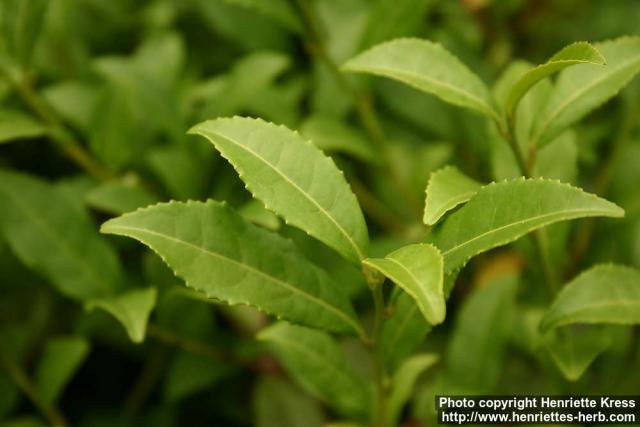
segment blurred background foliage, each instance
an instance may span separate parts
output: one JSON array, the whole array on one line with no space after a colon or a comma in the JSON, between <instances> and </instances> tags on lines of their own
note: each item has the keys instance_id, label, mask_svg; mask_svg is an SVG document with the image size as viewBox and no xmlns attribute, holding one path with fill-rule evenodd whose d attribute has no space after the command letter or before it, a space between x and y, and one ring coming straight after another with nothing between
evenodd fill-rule
<instances>
[{"instance_id":1,"label":"blurred background foliage","mask_svg":"<svg viewBox=\"0 0 640 427\"><path fill-rule=\"evenodd\" d=\"M304 233L283 224L251 198L231 167L205 141L185 134L189 127L207 118L237 115L257 116L298 130L332 155L349 180L365 211L377 256L423 235L420 219L424 189L431 170L453 163L470 176L484 182L511 177L510 161L483 119L394 82L341 75L334 68L366 47L395 37L416 36L440 42L491 85L514 58L539 63L568 43L579 40L597 41L640 32L640 2L632 0L310 0L302 2L279 0L1 0L2 34L0 96L0 166L37 176L89 218L96 230L104 219L159 201L214 198L227 201L249 220L290 237L311 260L328 269L341 282L365 314L369 303L360 273ZM0 418L5 426L33 426L63 417L76 426L319 426L336 415L300 390L252 337L268 320L246 307L222 307L186 290L154 254L125 239L96 237L117 251L125 288L154 287L158 293L143 343L133 344L110 310L93 310L58 291L0 236L0 340L5 369L0 371ZM449 303L447 322L430 334L421 347L441 354L441 362L421 379L404 419L407 425L420 425L432 417L433 392L524 393L637 393L640 382L640 343L637 329L614 328L612 344L577 383L566 382L537 344L535 326L546 297L540 273L526 240L477 258L461 273ZM540 153L544 174L573 183L616 202L627 211L621 221L581 221L552 226L552 263L568 278L585 266L612 261L640 267L640 178L639 85L637 81L578 125L562 145L562 153ZM362 112L362 105L373 106L386 145L384 149L373 143L372 127ZM342 342L354 365L367 375L368 356L353 341ZM400 195L389 181L395 180L404 191Z\"/></svg>"}]
</instances>

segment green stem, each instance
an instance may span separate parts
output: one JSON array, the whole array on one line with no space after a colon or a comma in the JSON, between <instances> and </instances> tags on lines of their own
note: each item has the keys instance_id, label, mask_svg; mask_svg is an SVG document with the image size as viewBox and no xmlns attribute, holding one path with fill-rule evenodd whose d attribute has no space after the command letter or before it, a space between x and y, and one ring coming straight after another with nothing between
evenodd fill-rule
<instances>
[{"instance_id":1,"label":"green stem","mask_svg":"<svg viewBox=\"0 0 640 427\"><path fill-rule=\"evenodd\" d=\"M496 121L496 125L502 135L508 142L516 158L520 172L525 178L531 178L535 163L535 149L530 149L528 158L525 157L515 137L515 119L511 116L507 121L506 128L502 126ZM557 294L558 289L558 285L556 276L548 255L546 244L546 235L539 230L535 230L530 235L546 281L549 291L551 299Z\"/></svg>"},{"instance_id":2,"label":"green stem","mask_svg":"<svg viewBox=\"0 0 640 427\"><path fill-rule=\"evenodd\" d=\"M0 346L0 363L5 369L8 375L16 385L38 410L42 415L52 426L59 427L68 427L69 424L58 408L53 404L48 404L44 402L40 396L36 386L19 364L12 360L11 357L5 354Z\"/></svg>"},{"instance_id":3,"label":"green stem","mask_svg":"<svg viewBox=\"0 0 640 427\"><path fill-rule=\"evenodd\" d=\"M341 71L338 65L327 51L319 22L316 18L314 11L306 0L295 0L306 26L309 39L306 44L309 53L323 63L330 71L337 82L345 92L351 96L354 101L357 116L370 139L382 153L382 157L386 168L390 175L393 184L415 213L417 218L421 220L422 210L421 203L413 192L404 183L398 170L390 160L385 135L369 96L364 94L357 90Z\"/></svg>"},{"instance_id":4,"label":"green stem","mask_svg":"<svg viewBox=\"0 0 640 427\"><path fill-rule=\"evenodd\" d=\"M50 109L46 103L34 89L26 73L22 73L20 80L7 76L23 100L29 107L50 129L50 136L54 143L72 160L80 167L88 173L99 180L105 181L116 177L112 172L97 162L83 147L80 143L76 141L70 132Z\"/></svg>"},{"instance_id":5,"label":"green stem","mask_svg":"<svg viewBox=\"0 0 640 427\"><path fill-rule=\"evenodd\" d=\"M385 278L376 271L365 267L363 271L367 283L371 291L374 304L374 320L372 336L372 341L370 345L373 356L373 371L375 391L375 400L374 409L371 418L371 427L387 427L386 423L388 399L388 393L386 381L386 372L384 364L384 353L381 343L382 329L386 315L385 304L383 290L383 285Z\"/></svg>"}]
</instances>

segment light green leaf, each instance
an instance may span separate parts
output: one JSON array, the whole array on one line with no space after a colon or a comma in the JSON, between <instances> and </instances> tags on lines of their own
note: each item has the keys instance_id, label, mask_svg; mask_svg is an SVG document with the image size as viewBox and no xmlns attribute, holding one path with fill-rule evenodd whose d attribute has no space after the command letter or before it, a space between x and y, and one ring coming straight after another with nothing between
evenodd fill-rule
<instances>
[{"instance_id":1,"label":"light green leaf","mask_svg":"<svg viewBox=\"0 0 640 427\"><path fill-rule=\"evenodd\" d=\"M415 300L426 320L435 325L444 321L446 308L443 287L443 260L437 248L428 244L411 244L403 247L389 254L383 258L369 258L364 260L363 264L373 268L392 280Z\"/></svg>"},{"instance_id":2,"label":"light green leaf","mask_svg":"<svg viewBox=\"0 0 640 427\"><path fill-rule=\"evenodd\" d=\"M506 110L509 115L515 110L519 102L529 89L541 80L572 65L583 64L587 64L604 65L606 61L594 46L586 42L576 42L565 47L551 57L547 62L536 67L526 72L511 88L507 96L506 103Z\"/></svg>"},{"instance_id":3,"label":"light green leaf","mask_svg":"<svg viewBox=\"0 0 640 427\"><path fill-rule=\"evenodd\" d=\"M427 40L406 38L394 40L377 45L351 59L343 66L343 70L351 72L367 73L397 80L438 97L446 102L476 111L496 119L498 115L493 107L489 92L485 84L479 78L454 56L440 45Z\"/></svg>"},{"instance_id":4,"label":"light green leaf","mask_svg":"<svg viewBox=\"0 0 640 427\"><path fill-rule=\"evenodd\" d=\"M582 273L566 285L562 289L542 320L540 328L544 331L561 326L576 323L595 323L636 324L640 323L640 271L627 267L615 265L599 265Z\"/></svg>"},{"instance_id":5,"label":"light green leaf","mask_svg":"<svg viewBox=\"0 0 640 427\"><path fill-rule=\"evenodd\" d=\"M398 292L395 292L392 298L393 308L391 317L383 324L381 339L381 344L386 367L389 371L393 372L396 368L424 339L432 327L425 319L413 298L398 288Z\"/></svg>"},{"instance_id":6,"label":"light green leaf","mask_svg":"<svg viewBox=\"0 0 640 427\"><path fill-rule=\"evenodd\" d=\"M289 372L296 380L302 386L312 394L324 401L346 416L361 419L367 415L370 404L370 391L366 383L353 370L339 346L327 333L281 322L259 332L258 339L269 343Z\"/></svg>"},{"instance_id":7,"label":"light green leaf","mask_svg":"<svg viewBox=\"0 0 640 427\"><path fill-rule=\"evenodd\" d=\"M317 327L343 332L362 331L356 320L351 304L334 282L325 273L304 258L290 241L276 234L245 222L239 215L224 205L213 201L205 202L173 202L157 205L133 212L103 223L101 231L130 237L140 241L158 253L177 275L184 279L188 286L229 304L248 304L285 319Z\"/></svg>"},{"instance_id":8,"label":"light green leaf","mask_svg":"<svg viewBox=\"0 0 640 427\"><path fill-rule=\"evenodd\" d=\"M110 181L101 184L89 191L85 197L87 203L90 207L114 214L121 214L132 211L138 208L150 205L158 200L136 182L114 181Z\"/></svg>"},{"instance_id":9,"label":"light green leaf","mask_svg":"<svg viewBox=\"0 0 640 427\"><path fill-rule=\"evenodd\" d=\"M263 204L259 201L252 198L238 209L238 213L247 220L255 224L274 231L278 230L281 225L280 219L274 214L265 208Z\"/></svg>"},{"instance_id":10,"label":"light green leaf","mask_svg":"<svg viewBox=\"0 0 640 427\"><path fill-rule=\"evenodd\" d=\"M115 294L122 286L120 265L115 252L97 232L86 211L82 210L77 201L71 200L60 190L43 181L30 176L0 169L0 228L10 246L23 263L48 278L59 291L70 297L81 300Z\"/></svg>"},{"instance_id":11,"label":"light green leaf","mask_svg":"<svg viewBox=\"0 0 640 427\"><path fill-rule=\"evenodd\" d=\"M41 123L31 116L25 113L15 110L0 110L0 144L1 144L21 139L38 138L46 133L46 127Z\"/></svg>"},{"instance_id":12,"label":"light green leaf","mask_svg":"<svg viewBox=\"0 0 640 427\"><path fill-rule=\"evenodd\" d=\"M446 212L467 201L477 193L481 186L481 184L463 174L456 168L452 166L446 166L431 174L426 190L426 198L424 216L423 220L426 225L434 225Z\"/></svg>"},{"instance_id":13,"label":"light green leaf","mask_svg":"<svg viewBox=\"0 0 640 427\"><path fill-rule=\"evenodd\" d=\"M342 121L326 116L315 115L309 118L301 125L300 132L322 150L326 152L336 152L348 154L360 160L370 163L378 163L376 154L367 140L364 135L349 126Z\"/></svg>"},{"instance_id":14,"label":"light green leaf","mask_svg":"<svg viewBox=\"0 0 640 427\"><path fill-rule=\"evenodd\" d=\"M393 376L391 388L391 392L388 403L388 419L387 424L391 426L397 425L403 407L411 397L414 386L421 374L427 369L436 363L439 358L436 354L421 354L406 359Z\"/></svg>"},{"instance_id":15,"label":"light green leaf","mask_svg":"<svg viewBox=\"0 0 640 427\"><path fill-rule=\"evenodd\" d=\"M476 289L466 300L457 314L454 331L448 346L445 359L447 363L444 376L445 390L467 394L489 392L498 380L503 366L502 361L513 312L517 279L513 274L508 274L491 281Z\"/></svg>"},{"instance_id":16,"label":"light green leaf","mask_svg":"<svg viewBox=\"0 0 640 427\"><path fill-rule=\"evenodd\" d=\"M303 230L334 249L348 259L357 263L365 257L368 249L368 236L366 224L357 201L343 175L330 158L326 157L319 149L296 133L286 128L255 119L235 117L204 122L191 129L190 133L199 134L210 140L226 159L231 162L248 188L256 198L262 201L268 209L281 216L290 224Z\"/></svg>"},{"instance_id":17,"label":"light green leaf","mask_svg":"<svg viewBox=\"0 0 640 427\"><path fill-rule=\"evenodd\" d=\"M462 267L472 257L493 248L507 244L534 230L559 221L592 216L621 217L625 212L615 204L572 186L555 181L540 179L516 179L497 183L493 183L481 188L471 200L457 212L450 216L436 233L434 239L445 260L445 274Z\"/></svg>"},{"instance_id":18,"label":"light green leaf","mask_svg":"<svg viewBox=\"0 0 640 427\"><path fill-rule=\"evenodd\" d=\"M540 146L548 142L564 129L577 121L615 95L640 71L640 37L623 37L617 39L595 44L606 60L607 66L593 67L586 65L575 66L564 71L559 76L553 91L544 111L539 117L535 130L533 140Z\"/></svg>"},{"instance_id":19,"label":"light green leaf","mask_svg":"<svg viewBox=\"0 0 640 427\"><path fill-rule=\"evenodd\" d=\"M260 377L255 389L253 403L256 427L323 427L324 416L318 402L290 383L279 377L269 375Z\"/></svg>"},{"instance_id":20,"label":"light green leaf","mask_svg":"<svg viewBox=\"0 0 640 427\"><path fill-rule=\"evenodd\" d=\"M86 304L87 310L92 310L96 308L100 308L111 314L115 318L123 325L129 337L133 342L138 343L142 342L145 336L148 319L156 303L157 296L157 292L156 288L148 287L150 288L132 290L110 297L106 297L89 300Z\"/></svg>"},{"instance_id":21,"label":"light green leaf","mask_svg":"<svg viewBox=\"0 0 640 427\"><path fill-rule=\"evenodd\" d=\"M550 355L553 361L559 369L565 378L571 381L575 381L581 377L592 362L604 351L611 345L611 335L606 327L589 327L576 330L572 328L567 328L553 329L543 336L543 343Z\"/></svg>"},{"instance_id":22,"label":"light green leaf","mask_svg":"<svg viewBox=\"0 0 640 427\"><path fill-rule=\"evenodd\" d=\"M39 398L41 399L43 404L48 406L55 403L74 374L79 369L89 352L90 347L88 341L84 338L70 336L72 337L59 337L51 339L47 343L42 356L36 368L35 377L35 382Z\"/></svg>"}]
</instances>

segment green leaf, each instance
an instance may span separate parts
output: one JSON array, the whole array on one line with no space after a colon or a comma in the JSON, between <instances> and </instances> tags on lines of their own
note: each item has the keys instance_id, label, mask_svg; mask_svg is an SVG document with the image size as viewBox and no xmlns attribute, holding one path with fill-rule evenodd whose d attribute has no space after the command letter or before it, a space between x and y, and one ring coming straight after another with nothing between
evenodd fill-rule
<instances>
[{"instance_id":1,"label":"green leaf","mask_svg":"<svg viewBox=\"0 0 640 427\"><path fill-rule=\"evenodd\" d=\"M596 108L618 93L640 70L640 37L624 37L596 44L595 47L602 53L608 65L601 67L593 67L585 65L573 67L562 72L558 78L553 91L545 109L539 117L534 134L534 142L540 146L548 142L566 128L579 120L592 110Z\"/></svg>"},{"instance_id":2,"label":"green leaf","mask_svg":"<svg viewBox=\"0 0 640 427\"><path fill-rule=\"evenodd\" d=\"M0 13L4 43L6 47L13 57L17 59L23 66L29 65L38 39L42 30L49 0L4 0L1 5Z\"/></svg>"},{"instance_id":3,"label":"green leaf","mask_svg":"<svg viewBox=\"0 0 640 427\"><path fill-rule=\"evenodd\" d=\"M42 356L36 368L35 377L35 383L39 397L44 405L48 406L55 403L74 374L80 367L88 355L90 347L88 341L84 338L70 336L72 337L59 337L51 339L47 343Z\"/></svg>"},{"instance_id":4,"label":"green leaf","mask_svg":"<svg viewBox=\"0 0 640 427\"><path fill-rule=\"evenodd\" d=\"M348 259L357 263L365 257L368 249L368 236L366 224L357 201L346 181L331 159L327 157L315 146L287 128L255 119L235 117L204 122L191 129L190 133L199 134L210 140L226 159L231 162L251 193L265 204L268 209L281 216L289 223L303 230L334 249Z\"/></svg>"},{"instance_id":5,"label":"green leaf","mask_svg":"<svg viewBox=\"0 0 640 427\"><path fill-rule=\"evenodd\" d=\"M502 368L502 361L513 312L517 279L513 274L506 274L476 289L466 300L457 314L453 333L446 352L445 389L466 394L490 392L499 378Z\"/></svg>"},{"instance_id":6,"label":"green leaf","mask_svg":"<svg viewBox=\"0 0 640 427\"><path fill-rule=\"evenodd\" d=\"M157 292L156 288L148 287L150 288L132 290L110 297L106 297L89 300L86 304L86 309L91 310L98 308L103 309L119 321L124 327L130 339L135 343L139 343L144 340L147 324L151 312L155 306L157 297Z\"/></svg>"},{"instance_id":7,"label":"green leaf","mask_svg":"<svg viewBox=\"0 0 640 427\"><path fill-rule=\"evenodd\" d=\"M560 326L576 323L595 323L636 324L640 323L640 270L616 265L599 265L582 273L566 285L562 289L545 315L541 322L541 329L545 331Z\"/></svg>"},{"instance_id":8,"label":"green leaf","mask_svg":"<svg viewBox=\"0 0 640 427\"><path fill-rule=\"evenodd\" d=\"M458 211L449 217L435 235L434 239L445 260L445 274L460 268L472 257L493 248L507 244L534 230L556 222L578 218L595 216L620 217L624 215L624 211L615 204L567 184L543 179L516 179L492 184L482 187L474 197Z\"/></svg>"},{"instance_id":9,"label":"green leaf","mask_svg":"<svg viewBox=\"0 0 640 427\"><path fill-rule=\"evenodd\" d=\"M164 386L163 390L165 399L176 402L203 390L209 387L229 374L233 369L229 366L215 361L210 358L203 355L190 353L184 351L177 354L175 358L169 366L164 377Z\"/></svg>"},{"instance_id":10,"label":"green leaf","mask_svg":"<svg viewBox=\"0 0 640 427\"><path fill-rule=\"evenodd\" d=\"M88 205L93 208L109 213L118 215L135 210L141 207L147 206L157 202L156 198L148 192L136 182L114 181L110 181L101 184L89 191L85 197Z\"/></svg>"},{"instance_id":11,"label":"green leaf","mask_svg":"<svg viewBox=\"0 0 640 427\"><path fill-rule=\"evenodd\" d=\"M581 377L592 362L604 351L611 345L611 335L607 329L602 327L588 327L577 330L570 328L553 329L543 336L543 343L555 364L559 369L565 378L571 381L575 381Z\"/></svg>"},{"instance_id":12,"label":"green leaf","mask_svg":"<svg viewBox=\"0 0 640 427\"><path fill-rule=\"evenodd\" d=\"M426 190L426 198L424 216L423 220L426 225L434 225L446 212L467 201L477 193L481 186L481 184L463 174L456 168L452 166L446 166L431 174Z\"/></svg>"},{"instance_id":13,"label":"green leaf","mask_svg":"<svg viewBox=\"0 0 640 427\"><path fill-rule=\"evenodd\" d=\"M323 427L324 416L318 402L308 396L298 388L281 378L266 374L259 379L255 389L253 403L256 427Z\"/></svg>"},{"instance_id":14,"label":"green leaf","mask_svg":"<svg viewBox=\"0 0 640 427\"><path fill-rule=\"evenodd\" d=\"M342 121L326 116L315 115L309 118L301 125L300 132L322 150L326 152L332 152L345 153L365 162L372 163L378 163L376 154L367 140L365 136Z\"/></svg>"},{"instance_id":15,"label":"green leaf","mask_svg":"<svg viewBox=\"0 0 640 427\"><path fill-rule=\"evenodd\" d=\"M238 213L245 219L255 224L270 230L277 231L281 225L280 219L274 214L265 208L263 204L259 201L252 198L238 209Z\"/></svg>"},{"instance_id":16,"label":"green leaf","mask_svg":"<svg viewBox=\"0 0 640 427\"><path fill-rule=\"evenodd\" d=\"M522 76L518 80L511 88L507 96L506 103L506 110L509 115L515 110L522 97L526 94L528 90L541 80L572 65L583 64L605 65L606 61L594 46L586 42L576 42L565 47L551 57L547 62L536 67L528 71Z\"/></svg>"},{"instance_id":17,"label":"green leaf","mask_svg":"<svg viewBox=\"0 0 640 427\"><path fill-rule=\"evenodd\" d=\"M257 0L223 0L227 3L253 10L273 19L285 27L293 31L301 33L303 32L303 27L295 11L286 0L271 0L267 1Z\"/></svg>"},{"instance_id":18,"label":"green leaf","mask_svg":"<svg viewBox=\"0 0 640 427\"><path fill-rule=\"evenodd\" d=\"M157 205L133 212L103 223L101 231L131 237L145 244L158 253L177 275L184 279L188 286L229 304L248 304L285 319L317 327L343 332L362 331L356 320L350 303L335 283L322 271L304 258L292 243L278 235L248 223L228 207L217 202L173 202Z\"/></svg>"},{"instance_id":19,"label":"green leaf","mask_svg":"<svg viewBox=\"0 0 640 427\"><path fill-rule=\"evenodd\" d=\"M80 208L77 201L71 200L60 190L43 181L30 176L0 169L0 224L0 228L10 246L23 263L48 278L59 291L68 296L79 300L112 295L122 286L120 265L115 252L96 231L94 226L86 212Z\"/></svg>"},{"instance_id":20,"label":"green leaf","mask_svg":"<svg viewBox=\"0 0 640 427\"><path fill-rule=\"evenodd\" d=\"M394 40L377 45L351 59L343 67L344 71L366 73L389 78L400 81L415 88L433 95L449 103L476 111L493 118L497 119L498 115L493 107L489 92L485 84L479 78L454 56L440 45L427 40L406 38Z\"/></svg>"},{"instance_id":21,"label":"green leaf","mask_svg":"<svg viewBox=\"0 0 640 427\"><path fill-rule=\"evenodd\" d=\"M46 127L41 123L31 116L25 113L15 110L0 110L0 144L10 142L14 140L36 138L42 136L46 133Z\"/></svg>"},{"instance_id":22,"label":"green leaf","mask_svg":"<svg viewBox=\"0 0 640 427\"><path fill-rule=\"evenodd\" d=\"M381 338L381 344L386 367L389 371L393 372L396 368L424 339L432 327L425 319L413 298L398 288L398 292L395 292L392 298L393 306L392 316L383 324Z\"/></svg>"},{"instance_id":23,"label":"green leaf","mask_svg":"<svg viewBox=\"0 0 640 427\"><path fill-rule=\"evenodd\" d=\"M420 354L407 359L403 363L397 370L392 379L391 392L388 403L388 419L387 424L391 426L397 425L403 407L411 397L414 386L421 374L427 369L435 364L439 358L436 354Z\"/></svg>"},{"instance_id":24,"label":"green leaf","mask_svg":"<svg viewBox=\"0 0 640 427\"><path fill-rule=\"evenodd\" d=\"M324 401L346 416L361 419L367 415L370 404L370 391L366 383L353 370L339 346L327 333L281 322L280 322L260 332L257 338L269 343L289 372L296 380L300 384L313 395Z\"/></svg>"},{"instance_id":25,"label":"green leaf","mask_svg":"<svg viewBox=\"0 0 640 427\"><path fill-rule=\"evenodd\" d=\"M443 260L437 248L428 244L411 244L403 247L389 254L383 258L369 258L364 260L362 264L373 268L392 280L415 300L426 320L432 324L439 324L444 320L446 311L443 287Z\"/></svg>"},{"instance_id":26,"label":"green leaf","mask_svg":"<svg viewBox=\"0 0 640 427\"><path fill-rule=\"evenodd\" d=\"M434 5L434 2L427 0L374 0L372 5L362 43L363 47L367 47L394 38L411 36L415 34L424 20L429 8Z\"/></svg>"}]
</instances>

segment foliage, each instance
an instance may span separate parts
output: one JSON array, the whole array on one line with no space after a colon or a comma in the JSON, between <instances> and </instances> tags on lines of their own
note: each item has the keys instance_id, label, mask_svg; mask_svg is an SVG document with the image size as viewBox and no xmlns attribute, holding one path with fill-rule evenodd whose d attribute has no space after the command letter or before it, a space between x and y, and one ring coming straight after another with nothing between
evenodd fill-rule
<instances>
[{"instance_id":1,"label":"foliage","mask_svg":"<svg viewBox=\"0 0 640 427\"><path fill-rule=\"evenodd\" d=\"M577 2L389 0L144 0L3 0L0 5L0 417L1 425L77 425L374 426L428 425L434 422L434 394L634 394L640 381L640 358L633 328L640 322L640 130L640 91L636 77L640 72L640 6L632 2ZM569 13L576 25L560 25Z\"/></svg>"}]
</instances>

